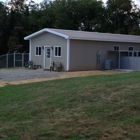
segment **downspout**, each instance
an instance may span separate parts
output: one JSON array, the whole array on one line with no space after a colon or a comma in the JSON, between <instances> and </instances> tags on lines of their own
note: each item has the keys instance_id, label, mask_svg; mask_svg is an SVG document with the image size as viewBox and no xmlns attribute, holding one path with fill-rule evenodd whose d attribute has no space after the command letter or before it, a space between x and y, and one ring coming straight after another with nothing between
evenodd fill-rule
<instances>
[{"instance_id":1,"label":"downspout","mask_svg":"<svg viewBox=\"0 0 140 140\"><path fill-rule=\"evenodd\" d=\"M46 68L45 65L45 54L46 46L44 46L43 59L43 64L44 70Z\"/></svg>"},{"instance_id":2,"label":"downspout","mask_svg":"<svg viewBox=\"0 0 140 140\"><path fill-rule=\"evenodd\" d=\"M136 53L137 57L136 66L136 70L138 70L138 52Z\"/></svg>"},{"instance_id":3,"label":"downspout","mask_svg":"<svg viewBox=\"0 0 140 140\"><path fill-rule=\"evenodd\" d=\"M66 70L67 71L69 71L70 61L70 39L67 39L67 60L66 65L67 63L66 67L67 65Z\"/></svg>"},{"instance_id":4,"label":"downspout","mask_svg":"<svg viewBox=\"0 0 140 140\"><path fill-rule=\"evenodd\" d=\"M30 38L29 50L29 61L31 61L31 40Z\"/></svg>"}]
</instances>

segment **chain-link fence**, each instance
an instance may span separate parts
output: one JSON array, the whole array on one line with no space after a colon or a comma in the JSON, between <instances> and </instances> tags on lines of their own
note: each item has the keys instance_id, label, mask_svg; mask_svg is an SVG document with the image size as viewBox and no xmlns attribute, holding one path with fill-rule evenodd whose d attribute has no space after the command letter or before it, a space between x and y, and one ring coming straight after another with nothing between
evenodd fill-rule
<instances>
[{"instance_id":1,"label":"chain-link fence","mask_svg":"<svg viewBox=\"0 0 140 140\"><path fill-rule=\"evenodd\" d=\"M29 53L8 53L4 55L1 55L0 58L0 68L4 68L17 67L24 67L26 61L27 62L29 59Z\"/></svg>"}]
</instances>

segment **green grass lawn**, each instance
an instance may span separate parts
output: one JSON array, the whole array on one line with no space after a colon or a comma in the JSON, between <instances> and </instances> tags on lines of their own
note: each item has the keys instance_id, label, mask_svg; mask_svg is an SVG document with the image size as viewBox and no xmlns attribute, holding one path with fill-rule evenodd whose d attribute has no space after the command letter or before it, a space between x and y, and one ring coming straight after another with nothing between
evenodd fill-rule
<instances>
[{"instance_id":1,"label":"green grass lawn","mask_svg":"<svg viewBox=\"0 0 140 140\"><path fill-rule=\"evenodd\" d=\"M72 78L57 80L35 83L30 84L14 85L8 85L4 87L0 88L0 139L3 140L140 140L140 72L132 72L134 73L129 73L113 75L87 76L89 77Z\"/></svg>"}]
</instances>

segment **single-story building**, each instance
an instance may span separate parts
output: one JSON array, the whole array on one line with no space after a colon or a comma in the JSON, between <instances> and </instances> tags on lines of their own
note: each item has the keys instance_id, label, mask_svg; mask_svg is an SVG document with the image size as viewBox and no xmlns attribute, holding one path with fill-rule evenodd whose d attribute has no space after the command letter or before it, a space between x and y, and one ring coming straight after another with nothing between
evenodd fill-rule
<instances>
[{"instance_id":1,"label":"single-story building","mask_svg":"<svg viewBox=\"0 0 140 140\"><path fill-rule=\"evenodd\" d=\"M29 40L29 60L32 60L35 65L41 65L42 68L46 69L50 69L51 64L54 62L59 62L62 64L64 72L65 71L85 70L106 69L125 69L140 70L140 36L130 35L115 34L105 33L92 32L78 31L69 30L55 29L45 28L41 30L30 35L25 37L24 40Z\"/></svg>"}]
</instances>

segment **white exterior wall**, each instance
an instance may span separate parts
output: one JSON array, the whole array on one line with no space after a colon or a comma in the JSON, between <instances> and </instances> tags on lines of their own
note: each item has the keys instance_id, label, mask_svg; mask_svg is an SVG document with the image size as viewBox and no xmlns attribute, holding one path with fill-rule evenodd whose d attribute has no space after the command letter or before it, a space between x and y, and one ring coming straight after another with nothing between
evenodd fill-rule
<instances>
[{"instance_id":1,"label":"white exterior wall","mask_svg":"<svg viewBox=\"0 0 140 140\"><path fill-rule=\"evenodd\" d=\"M50 33L45 33L43 34L31 39L31 47L30 60L32 60L35 65L41 65L43 69L44 68L45 68L44 64L46 63L44 63L45 59L44 61L45 55L44 57L45 51L44 53L45 49L42 48L41 51L41 56L35 56L35 47L38 46L53 47L53 49L51 49L51 54L52 54L51 58L51 62L55 61L56 62L61 62L63 66L63 70L67 70L67 43L67 39L58 36ZM54 47L56 46L60 46L61 48L61 57L55 57L54 54Z\"/></svg>"}]
</instances>

